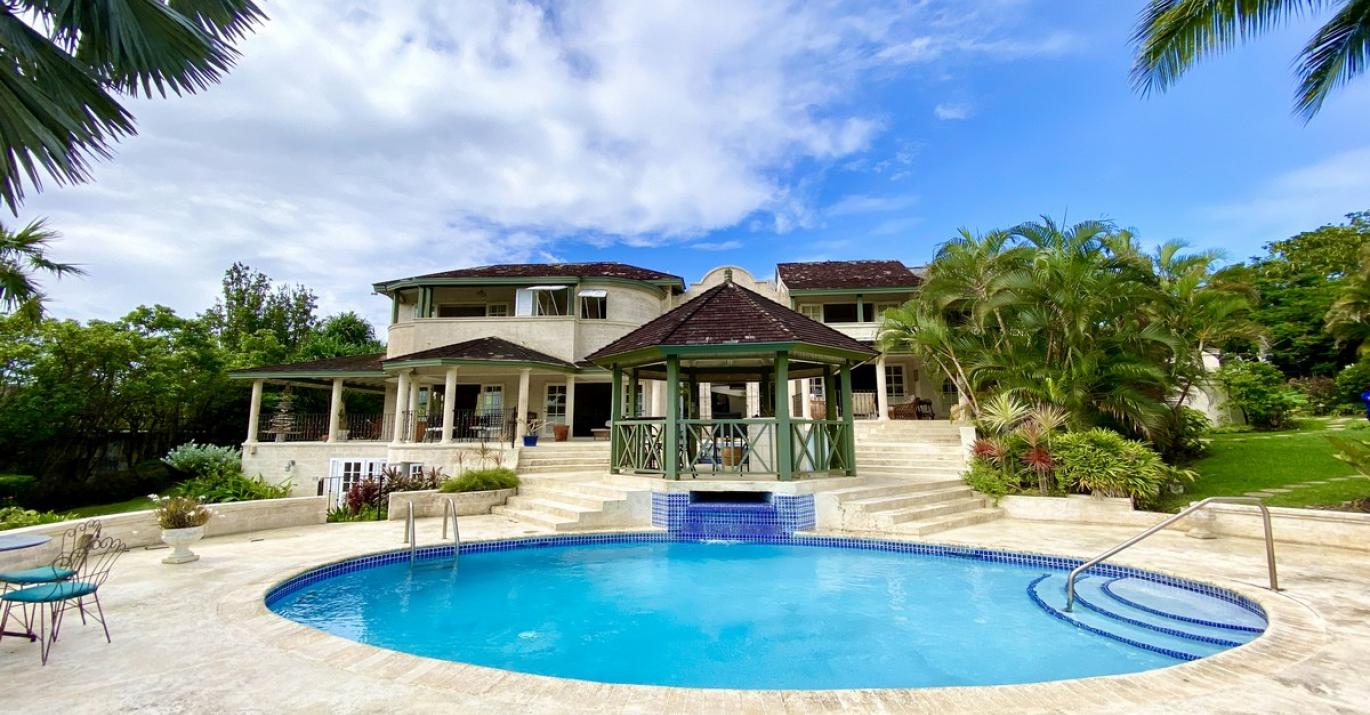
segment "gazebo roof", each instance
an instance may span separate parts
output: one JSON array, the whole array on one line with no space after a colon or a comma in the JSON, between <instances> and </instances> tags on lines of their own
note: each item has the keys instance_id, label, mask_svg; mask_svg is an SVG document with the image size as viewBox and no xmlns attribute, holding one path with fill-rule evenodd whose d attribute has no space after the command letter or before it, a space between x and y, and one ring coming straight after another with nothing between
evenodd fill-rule
<instances>
[{"instance_id":1,"label":"gazebo roof","mask_svg":"<svg viewBox=\"0 0 1370 715\"><path fill-rule=\"evenodd\" d=\"M870 347L851 337L732 282L730 276L723 283L651 321L588 356L587 360L603 365L611 358L657 349L664 353L674 348L699 348L716 347L721 354L752 346L764 350L800 347L848 358L863 359L876 355ZM699 353L709 351L690 350Z\"/></svg>"}]
</instances>

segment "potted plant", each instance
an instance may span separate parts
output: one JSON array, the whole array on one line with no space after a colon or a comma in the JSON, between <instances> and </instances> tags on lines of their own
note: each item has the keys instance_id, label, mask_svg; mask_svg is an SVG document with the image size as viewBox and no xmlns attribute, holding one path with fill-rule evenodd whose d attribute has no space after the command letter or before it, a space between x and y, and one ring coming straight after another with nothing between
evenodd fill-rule
<instances>
[{"instance_id":1,"label":"potted plant","mask_svg":"<svg viewBox=\"0 0 1370 715\"><path fill-rule=\"evenodd\" d=\"M570 425L564 424L557 424L553 426L554 441L559 442L564 442L568 440L570 431Z\"/></svg>"},{"instance_id":2,"label":"potted plant","mask_svg":"<svg viewBox=\"0 0 1370 715\"><path fill-rule=\"evenodd\" d=\"M190 551L189 546L202 538L204 533L204 526L213 514L197 497L159 497L155 494L149 496L156 504L154 511L162 530L161 540L173 548L173 552L161 561L166 564L179 564L198 560L199 556Z\"/></svg>"},{"instance_id":3,"label":"potted plant","mask_svg":"<svg viewBox=\"0 0 1370 715\"><path fill-rule=\"evenodd\" d=\"M542 421L535 418L524 420L525 430L523 438L523 443L525 447L536 447L538 440L538 433L542 426Z\"/></svg>"}]
</instances>

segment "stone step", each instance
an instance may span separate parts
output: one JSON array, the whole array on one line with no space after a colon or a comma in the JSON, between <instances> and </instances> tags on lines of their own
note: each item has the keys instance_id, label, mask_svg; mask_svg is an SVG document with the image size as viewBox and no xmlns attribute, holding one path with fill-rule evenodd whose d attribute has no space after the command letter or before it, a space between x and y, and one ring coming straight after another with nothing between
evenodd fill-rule
<instances>
[{"instance_id":1,"label":"stone step","mask_svg":"<svg viewBox=\"0 0 1370 715\"><path fill-rule=\"evenodd\" d=\"M609 465L609 460L607 455L603 457L587 456L547 457L521 458L519 462L520 467L529 466L553 466L557 465L569 467Z\"/></svg>"},{"instance_id":2,"label":"stone step","mask_svg":"<svg viewBox=\"0 0 1370 715\"><path fill-rule=\"evenodd\" d=\"M847 500L842 502L843 509L859 509L871 514L960 499L975 498L975 493L968 487L963 485L951 488L920 490L906 493Z\"/></svg>"},{"instance_id":3,"label":"stone step","mask_svg":"<svg viewBox=\"0 0 1370 715\"><path fill-rule=\"evenodd\" d=\"M519 490L519 496L546 496L554 499L581 504L588 507L601 508L607 502L626 499L626 492L607 485L588 483L537 483L523 484Z\"/></svg>"},{"instance_id":4,"label":"stone step","mask_svg":"<svg viewBox=\"0 0 1370 715\"><path fill-rule=\"evenodd\" d=\"M919 521L905 522L892 526L891 530L897 533L924 536L952 529L984 523L998 518L1002 513L1001 509L990 507L986 507L958 513Z\"/></svg>"},{"instance_id":5,"label":"stone step","mask_svg":"<svg viewBox=\"0 0 1370 715\"><path fill-rule=\"evenodd\" d=\"M918 469L888 466L868 466L858 463L857 471L861 476L898 478L914 481L926 481L932 479L942 480L959 479L964 472L965 468L932 469L922 468Z\"/></svg>"},{"instance_id":6,"label":"stone step","mask_svg":"<svg viewBox=\"0 0 1370 715\"><path fill-rule=\"evenodd\" d=\"M985 498L976 496L962 497L930 504L919 505L875 513L871 515L882 526L890 527L904 523L925 521L936 518L970 512L985 507Z\"/></svg>"},{"instance_id":7,"label":"stone step","mask_svg":"<svg viewBox=\"0 0 1370 715\"><path fill-rule=\"evenodd\" d=\"M857 465L866 466L892 466L941 468L962 466L965 461L961 456L931 457L909 457L866 455L857 453Z\"/></svg>"},{"instance_id":8,"label":"stone step","mask_svg":"<svg viewBox=\"0 0 1370 715\"><path fill-rule=\"evenodd\" d=\"M512 496L506 501L506 506L517 511L528 511L551 515L558 518L579 522L583 514L600 511L596 508L582 506L541 496Z\"/></svg>"},{"instance_id":9,"label":"stone step","mask_svg":"<svg viewBox=\"0 0 1370 715\"><path fill-rule=\"evenodd\" d=\"M603 464L578 464L574 465L560 464L550 464L526 466L522 465L517 470L520 475L568 473L608 473L608 463Z\"/></svg>"},{"instance_id":10,"label":"stone step","mask_svg":"<svg viewBox=\"0 0 1370 715\"><path fill-rule=\"evenodd\" d=\"M920 482L904 481L893 481L850 487L829 491L824 493L837 497L844 504L854 500L868 499L933 491L964 486L963 482L959 479Z\"/></svg>"},{"instance_id":11,"label":"stone step","mask_svg":"<svg viewBox=\"0 0 1370 715\"><path fill-rule=\"evenodd\" d=\"M573 520L556 517L545 512L517 509L506 506L497 506L492 508L492 513L510 518L523 523L557 531L569 530L577 523Z\"/></svg>"}]
</instances>

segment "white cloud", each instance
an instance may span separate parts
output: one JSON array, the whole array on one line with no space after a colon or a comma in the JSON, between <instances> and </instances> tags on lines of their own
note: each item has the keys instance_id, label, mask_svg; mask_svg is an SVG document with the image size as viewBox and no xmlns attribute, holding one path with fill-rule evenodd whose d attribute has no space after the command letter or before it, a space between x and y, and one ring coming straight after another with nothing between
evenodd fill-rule
<instances>
[{"instance_id":1,"label":"white cloud","mask_svg":"<svg viewBox=\"0 0 1370 715\"><path fill-rule=\"evenodd\" d=\"M1315 163L1288 171L1267 182L1245 197L1201 211L1196 220L1211 227L1203 235L1221 245L1233 246L1251 243L1253 237L1259 237L1257 244L1280 239L1329 223L1339 223L1346 213L1366 208L1370 202L1370 145L1331 155Z\"/></svg>"},{"instance_id":2,"label":"white cloud","mask_svg":"<svg viewBox=\"0 0 1370 715\"><path fill-rule=\"evenodd\" d=\"M922 41L937 51L988 53L994 41L981 27L946 20L957 7L940 1L861 8L772 2L714 4L704 13L693 2L577 4L404 2L337 1L271 4L269 23L241 44L242 60L222 84L194 97L131 102L141 134L119 145L114 159L96 168L94 185L50 190L29 202L22 217L45 216L65 235L56 257L84 262L91 275L51 287L55 314L111 318L140 303L164 303L188 313L211 304L223 269L235 259L318 291L324 311L354 309L383 322L389 308L366 293L373 281L475 263L546 259L575 239L602 246L683 241L747 221L780 232L816 223L815 190L800 168L850 162L883 130L882 117L847 100L876 67L910 63Z\"/></svg>"},{"instance_id":3,"label":"white cloud","mask_svg":"<svg viewBox=\"0 0 1370 715\"><path fill-rule=\"evenodd\" d=\"M872 196L854 194L843 197L826 208L824 214L830 217L835 217L895 211L907 208L917 203L919 197L912 195Z\"/></svg>"},{"instance_id":4,"label":"white cloud","mask_svg":"<svg viewBox=\"0 0 1370 715\"><path fill-rule=\"evenodd\" d=\"M700 242L691 244L691 248L704 251L727 251L739 249L745 244L738 240L726 240L728 241L710 242Z\"/></svg>"},{"instance_id":5,"label":"white cloud","mask_svg":"<svg viewBox=\"0 0 1370 715\"><path fill-rule=\"evenodd\" d=\"M934 114L938 120L964 120L970 117L971 113L970 107L965 104L955 104L939 103L934 108Z\"/></svg>"}]
</instances>

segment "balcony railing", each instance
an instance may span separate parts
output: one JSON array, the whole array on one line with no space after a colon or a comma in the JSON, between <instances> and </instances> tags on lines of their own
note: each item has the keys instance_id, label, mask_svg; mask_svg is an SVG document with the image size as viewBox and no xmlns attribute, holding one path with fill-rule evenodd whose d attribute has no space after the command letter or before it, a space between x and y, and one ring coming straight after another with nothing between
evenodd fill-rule
<instances>
[{"instance_id":1,"label":"balcony railing","mask_svg":"<svg viewBox=\"0 0 1370 715\"><path fill-rule=\"evenodd\" d=\"M677 441L679 474L696 477L733 474L742 476L779 474L780 452L777 437L778 420L769 418L742 419L682 420L677 423L680 431ZM790 474L824 474L847 471L850 467L849 445L846 425L840 420L813 420L793 419L790 423ZM644 474L666 474L665 418L627 418L615 424L619 446L613 460L614 467L626 472Z\"/></svg>"},{"instance_id":2,"label":"balcony railing","mask_svg":"<svg viewBox=\"0 0 1370 715\"><path fill-rule=\"evenodd\" d=\"M466 442L512 443L517 429L517 410L512 408L500 409L469 409L455 410L453 416L453 441ZM407 441L432 443L441 441L443 430L443 415L441 411L401 412L404 423L401 433L407 436Z\"/></svg>"},{"instance_id":3,"label":"balcony railing","mask_svg":"<svg viewBox=\"0 0 1370 715\"><path fill-rule=\"evenodd\" d=\"M455 410L453 421L453 440L461 442L512 442L517 428L515 408L488 410ZM292 413L287 415L264 415L259 425L258 438L259 442L324 442L328 439L329 419L327 413ZM337 441L366 442L389 442L394 438L396 414L392 413L376 414L343 414ZM442 437L442 412L406 411L399 414L401 440L409 442L440 442Z\"/></svg>"}]
</instances>

